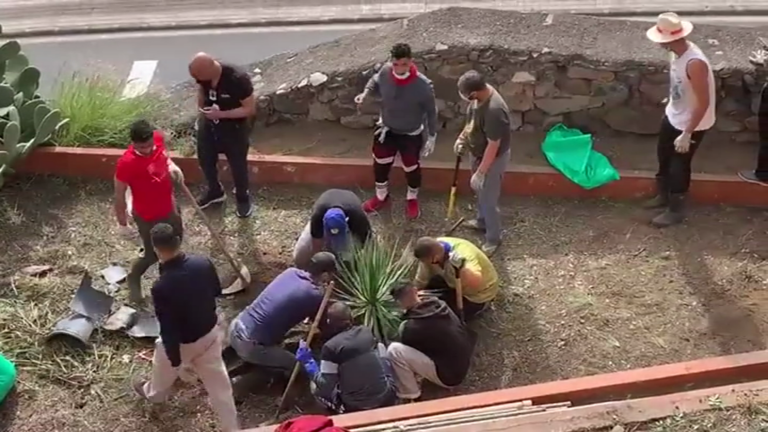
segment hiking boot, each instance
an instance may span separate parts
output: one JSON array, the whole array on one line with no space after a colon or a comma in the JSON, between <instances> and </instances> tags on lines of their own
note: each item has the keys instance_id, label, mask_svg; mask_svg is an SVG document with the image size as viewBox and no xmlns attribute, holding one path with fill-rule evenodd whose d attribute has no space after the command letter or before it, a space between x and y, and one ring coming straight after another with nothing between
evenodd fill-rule
<instances>
[{"instance_id":1,"label":"hiking boot","mask_svg":"<svg viewBox=\"0 0 768 432\"><path fill-rule=\"evenodd\" d=\"M198 199L197 204L202 210L214 204L224 202L226 198L226 196L220 184L218 190L212 189L208 189L205 195L204 195Z\"/></svg>"},{"instance_id":2,"label":"hiking boot","mask_svg":"<svg viewBox=\"0 0 768 432\"><path fill-rule=\"evenodd\" d=\"M678 224L684 220L683 207L685 195L683 194L670 194L669 204L665 212L656 217L651 221L652 225L658 228L663 228Z\"/></svg>"},{"instance_id":3,"label":"hiking boot","mask_svg":"<svg viewBox=\"0 0 768 432\"><path fill-rule=\"evenodd\" d=\"M417 199L407 199L406 202L406 218L412 220L417 219L420 215L420 208L419 203Z\"/></svg>"},{"instance_id":4,"label":"hiking boot","mask_svg":"<svg viewBox=\"0 0 768 432\"><path fill-rule=\"evenodd\" d=\"M485 241L481 247L481 250L489 257L493 255L497 250L500 245L500 242L493 242Z\"/></svg>"},{"instance_id":5,"label":"hiking boot","mask_svg":"<svg viewBox=\"0 0 768 432\"><path fill-rule=\"evenodd\" d=\"M754 170L746 170L738 172L738 177L742 180L751 183L758 184L764 186L768 186L768 180L764 180L759 178Z\"/></svg>"},{"instance_id":6,"label":"hiking boot","mask_svg":"<svg viewBox=\"0 0 768 432\"><path fill-rule=\"evenodd\" d=\"M371 213L378 212L385 208L389 204L390 200L389 194L383 201L376 196L374 196L368 200L363 203L363 210L367 213Z\"/></svg>"},{"instance_id":7,"label":"hiking boot","mask_svg":"<svg viewBox=\"0 0 768 432\"><path fill-rule=\"evenodd\" d=\"M253 206L249 196L244 199L238 199L236 203L236 215L240 218L247 218L251 216L253 212Z\"/></svg>"},{"instance_id":8,"label":"hiking boot","mask_svg":"<svg viewBox=\"0 0 768 432\"><path fill-rule=\"evenodd\" d=\"M657 191L657 195L643 203L642 207L646 209L657 209L662 208L668 206L669 202L669 194L665 182L660 179L656 179Z\"/></svg>"},{"instance_id":9,"label":"hiking boot","mask_svg":"<svg viewBox=\"0 0 768 432\"><path fill-rule=\"evenodd\" d=\"M142 379L138 378L135 378L132 383L132 388L135 394L141 398L143 399L147 399L147 397L144 388L146 381Z\"/></svg>"},{"instance_id":10,"label":"hiking boot","mask_svg":"<svg viewBox=\"0 0 768 432\"><path fill-rule=\"evenodd\" d=\"M486 228L484 223L477 219L473 219L465 222L465 226L473 230L481 232L485 232Z\"/></svg>"}]
</instances>

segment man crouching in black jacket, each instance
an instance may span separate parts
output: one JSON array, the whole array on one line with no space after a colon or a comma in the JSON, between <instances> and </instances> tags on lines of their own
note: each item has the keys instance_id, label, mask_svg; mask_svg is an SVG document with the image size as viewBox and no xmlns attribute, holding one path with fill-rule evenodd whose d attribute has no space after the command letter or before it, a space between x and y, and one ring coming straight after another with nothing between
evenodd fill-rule
<instances>
[{"instance_id":1,"label":"man crouching in black jacket","mask_svg":"<svg viewBox=\"0 0 768 432\"><path fill-rule=\"evenodd\" d=\"M327 408L337 414L374 409L394 405L397 401L391 363L385 358L386 352L384 345L378 342L370 329L364 326L354 325L350 308L342 302L335 302L328 308L326 316L325 334L331 338L322 346L320 366L318 366L305 342L301 341L295 356L311 378L311 390L316 399Z\"/></svg>"},{"instance_id":2,"label":"man crouching in black jacket","mask_svg":"<svg viewBox=\"0 0 768 432\"><path fill-rule=\"evenodd\" d=\"M388 349L388 358L392 361L398 397L405 400L415 400L421 396L420 379L426 379L444 388L449 388L460 384L466 376L470 365L474 347L474 339L466 327L444 302L435 298L420 299L416 286L409 282L400 282L391 287L391 293L394 298L405 311L400 332L400 342L393 342Z\"/></svg>"}]
</instances>

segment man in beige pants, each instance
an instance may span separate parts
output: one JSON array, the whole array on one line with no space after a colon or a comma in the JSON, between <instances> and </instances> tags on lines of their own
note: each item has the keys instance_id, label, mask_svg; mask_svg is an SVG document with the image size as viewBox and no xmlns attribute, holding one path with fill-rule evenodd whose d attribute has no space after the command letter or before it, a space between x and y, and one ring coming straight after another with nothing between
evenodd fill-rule
<instances>
[{"instance_id":1,"label":"man in beige pants","mask_svg":"<svg viewBox=\"0 0 768 432\"><path fill-rule=\"evenodd\" d=\"M445 302L436 298L421 299L415 285L410 282L399 282L390 289L393 297L405 311L400 332L400 341L389 345L387 355L393 366L398 398L408 401L417 400L421 395L420 380L426 379L442 387L449 388L460 384L466 376L469 368L474 347L474 340L465 326L451 310Z\"/></svg>"},{"instance_id":2,"label":"man in beige pants","mask_svg":"<svg viewBox=\"0 0 768 432\"><path fill-rule=\"evenodd\" d=\"M219 420L221 431L233 432L239 429L232 388L222 356L223 333L218 325L218 316L216 310L216 297L221 296L221 285L214 265L208 258L184 253L180 250L181 237L169 224L161 223L153 227L150 234L153 246L160 262L160 276L152 288L152 297L160 328L160 337L156 342L151 379L147 381L136 381L133 386L138 395L152 402L163 402L168 396L174 383L179 376L182 366L193 370L201 380L208 394L211 405Z\"/></svg>"}]
</instances>

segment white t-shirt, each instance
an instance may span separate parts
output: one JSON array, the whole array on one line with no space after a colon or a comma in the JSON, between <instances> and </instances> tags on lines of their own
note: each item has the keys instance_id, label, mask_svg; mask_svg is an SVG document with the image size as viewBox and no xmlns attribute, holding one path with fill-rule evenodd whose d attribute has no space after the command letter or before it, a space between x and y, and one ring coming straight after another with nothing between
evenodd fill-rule
<instances>
[{"instance_id":1,"label":"white t-shirt","mask_svg":"<svg viewBox=\"0 0 768 432\"><path fill-rule=\"evenodd\" d=\"M665 113L671 125L682 132L689 124L691 116L695 107L696 99L687 70L687 65L691 60L698 59L705 62L709 68L708 80L709 84L709 105L705 114L695 131L711 129L715 122L716 93L714 76L710 62L698 46L688 41L688 49L682 56L670 59L670 94Z\"/></svg>"}]
</instances>

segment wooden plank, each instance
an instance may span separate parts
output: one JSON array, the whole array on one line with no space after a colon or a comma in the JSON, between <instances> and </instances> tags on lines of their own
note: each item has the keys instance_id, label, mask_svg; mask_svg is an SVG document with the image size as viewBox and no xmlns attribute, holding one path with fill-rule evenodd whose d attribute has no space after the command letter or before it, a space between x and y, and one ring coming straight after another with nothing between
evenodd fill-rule
<instances>
[{"instance_id":1,"label":"wooden plank","mask_svg":"<svg viewBox=\"0 0 768 432\"><path fill-rule=\"evenodd\" d=\"M570 432L610 427L617 424L641 423L665 418L678 414L692 413L717 408L731 407L752 402L768 402L768 380L754 382L631 400L603 403L503 419L420 430L432 432L498 432L514 430L516 432Z\"/></svg>"},{"instance_id":2,"label":"wooden plank","mask_svg":"<svg viewBox=\"0 0 768 432\"><path fill-rule=\"evenodd\" d=\"M624 397L653 390L657 395L666 391L674 391L685 385L704 382L715 382L768 379L768 351L758 351L742 354L696 360L692 361L551 382L440 399L338 416L333 419L337 425L347 428L358 428L366 426L484 407L531 399L535 405L571 401L574 405L609 394Z\"/></svg>"}]
</instances>

